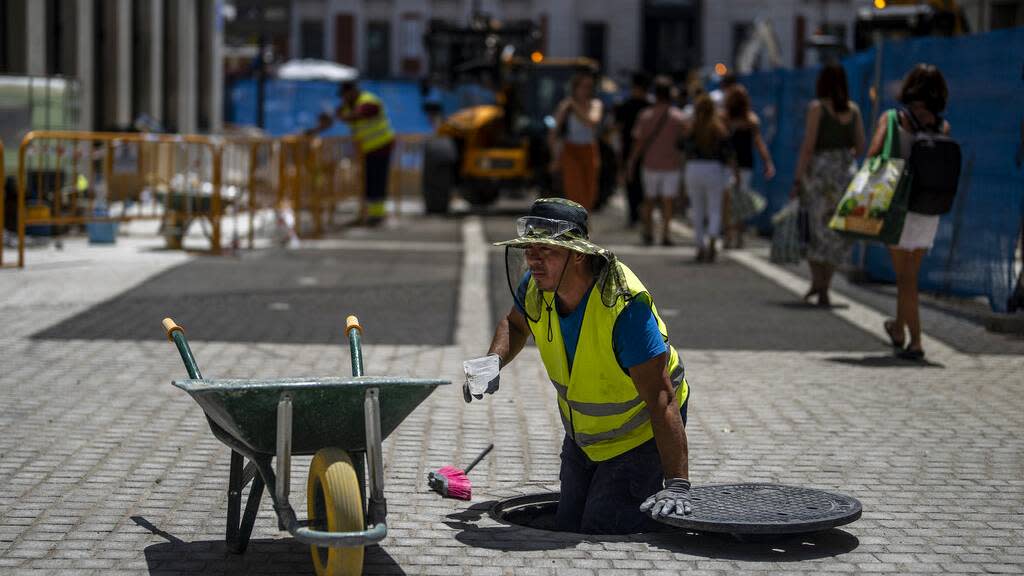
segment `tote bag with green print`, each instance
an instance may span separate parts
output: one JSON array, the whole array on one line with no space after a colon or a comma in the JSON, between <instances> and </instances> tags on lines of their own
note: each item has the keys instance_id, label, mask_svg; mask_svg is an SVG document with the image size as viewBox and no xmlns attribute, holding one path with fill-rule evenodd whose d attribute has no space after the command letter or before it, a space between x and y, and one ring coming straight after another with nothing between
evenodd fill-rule
<instances>
[{"instance_id":1,"label":"tote bag with green print","mask_svg":"<svg viewBox=\"0 0 1024 576\"><path fill-rule=\"evenodd\" d=\"M895 244L899 242L908 207L911 176L904 159L890 157L898 129L895 110L889 110L888 121L884 147L880 155L866 159L854 178L848 186L829 223L829 228L852 238L882 241L887 244Z\"/></svg>"}]
</instances>

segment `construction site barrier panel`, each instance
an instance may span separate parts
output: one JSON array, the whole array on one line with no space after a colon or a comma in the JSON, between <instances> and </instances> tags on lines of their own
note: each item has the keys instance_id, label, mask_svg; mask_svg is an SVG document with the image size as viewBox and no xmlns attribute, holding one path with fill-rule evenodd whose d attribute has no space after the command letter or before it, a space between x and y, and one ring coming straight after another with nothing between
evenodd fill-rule
<instances>
[{"instance_id":1,"label":"construction site barrier panel","mask_svg":"<svg viewBox=\"0 0 1024 576\"><path fill-rule=\"evenodd\" d=\"M879 113L895 105L903 76L919 62L934 64L942 71L949 88L949 102L944 116L952 126L951 135L959 141L963 152L963 164L957 197L952 212L942 216L934 245L922 262L919 284L923 290L963 297L985 296L994 312L1006 312L1018 278L1015 269L1015 252L1019 245L1024 217L1024 172L1016 162L1024 145L1024 61L1024 27L976 35L951 38L931 37L889 43L844 59L851 99L858 103L869 140ZM738 79L748 88L756 112L762 117L764 135L775 161L778 176L765 183L758 168L754 170L753 187L767 194L768 208L756 223L764 230L770 229L770 215L781 208L788 200L804 128L807 104L814 98L817 69L761 71ZM885 245L859 242L852 253L852 265L871 280L894 282L894 275Z\"/></svg>"},{"instance_id":2,"label":"construction site barrier panel","mask_svg":"<svg viewBox=\"0 0 1024 576\"><path fill-rule=\"evenodd\" d=\"M275 227L283 212L293 214L296 234L303 238L318 238L334 225L339 209L355 210L362 219L366 211L362 156L350 137L295 135L282 138L59 131L34 131L25 135L18 152L16 227L18 243L17 267L23 267L26 234L50 235L80 225L138 220L159 220L168 248L180 249L190 222L199 220L209 238L211 253L220 253L225 219L231 224L230 247L240 248L243 229L247 248L253 248L261 214L273 218ZM391 159L388 190L394 214L400 217L404 198L421 196L423 150L428 134L397 135ZM3 261L3 249L0 245L0 265Z\"/></svg>"},{"instance_id":3,"label":"construction site barrier panel","mask_svg":"<svg viewBox=\"0 0 1024 576\"><path fill-rule=\"evenodd\" d=\"M211 136L61 131L33 131L25 135L18 150L17 207L18 267L24 267L25 236L28 232L49 235L71 227L93 223L153 219L161 219L163 233L169 237L169 247L178 248L186 226L195 217L209 221L210 252L219 253L221 248L221 219L224 201L235 202L235 196L224 197L221 186L223 139Z\"/></svg>"}]
</instances>

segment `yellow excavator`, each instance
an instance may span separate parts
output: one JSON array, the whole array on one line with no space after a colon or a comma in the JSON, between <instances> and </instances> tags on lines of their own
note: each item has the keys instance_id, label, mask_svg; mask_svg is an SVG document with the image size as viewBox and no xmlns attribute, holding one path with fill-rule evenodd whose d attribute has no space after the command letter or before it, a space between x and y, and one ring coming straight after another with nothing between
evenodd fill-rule
<instances>
[{"instance_id":1,"label":"yellow excavator","mask_svg":"<svg viewBox=\"0 0 1024 576\"><path fill-rule=\"evenodd\" d=\"M570 78L577 72L597 73L597 63L587 58L547 58L538 49L539 33L534 25L527 23L507 27L478 14L467 28L441 24L432 26L424 38L434 81L452 86L471 83L493 90L495 102L466 107L439 121L436 135L427 144L424 156L424 195L427 212L447 213L452 190L458 191L473 206L490 206L504 191L517 192L534 186L553 193L555 184L546 168L551 163L546 137L554 122L551 115L566 93Z\"/></svg>"}]
</instances>

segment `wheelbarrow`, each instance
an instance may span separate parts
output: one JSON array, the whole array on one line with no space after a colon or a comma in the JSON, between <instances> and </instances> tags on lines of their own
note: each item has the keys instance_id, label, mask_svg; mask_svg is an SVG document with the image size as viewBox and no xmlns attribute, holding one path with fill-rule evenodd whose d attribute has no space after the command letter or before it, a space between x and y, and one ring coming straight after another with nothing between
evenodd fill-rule
<instances>
[{"instance_id":1,"label":"wheelbarrow","mask_svg":"<svg viewBox=\"0 0 1024 576\"><path fill-rule=\"evenodd\" d=\"M382 442L437 386L451 383L443 380L364 376L361 346L362 328L355 316L348 316L345 329L350 343L352 378L295 378L264 380L203 378L181 327L168 317L162 321L168 338L176 344L190 378L172 383L188 393L203 408L213 435L231 449L225 542L231 551L243 554L249 541L264 489L270 494L280 530L287 530L296 540L310 545L316 574L360 574L365 546L380 542L387 534L387 506L384 494ZM292 455L313 455L307 482L307 520L299 520L288 499ZM243 513L241 506L242 490L252 483ZM364 497L365 475L369 472L368 494Z\"/></svg>"}]
</instances>

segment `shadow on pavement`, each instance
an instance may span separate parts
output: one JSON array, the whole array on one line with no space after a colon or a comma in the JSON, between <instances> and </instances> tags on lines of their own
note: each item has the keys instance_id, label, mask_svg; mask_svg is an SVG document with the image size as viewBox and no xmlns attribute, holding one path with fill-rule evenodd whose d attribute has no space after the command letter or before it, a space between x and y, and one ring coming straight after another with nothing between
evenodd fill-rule
<instances>
[{"instance_id":1,"label":"shadow on pavement","mask_svg":"<svg viewBox=\"0 0 1024 576\"><path fill-rule=\"evenodd\" d=\"M840 310L849 308L848 304L835 304L825 307L819 306L815 304L801 300L786 300L784 301L768 301L767 304L793 310L820 311Z\"/></svg>"},{"instance_id":2,"label":"shadow on pavement","mask_svg":"<svg viewBox=\"0 0 1024 576\"><path fill-rule=\"evenodd\" d=\"M865 356L860 358L840 357L830 357L826 359L831 362L855 366L874 368L934 368L945 369L944 365L924 359L916 361L912 360L906 360L890 355L879 355L877 356Z\"/></svg>"},{"instance_id":3,"label":"shadow on pavement","mask_svg":"<svg viewBox=\"0 0 1024 576\"><path fill-rule=\"evenodd\" d=\"M837 556L856 550L860 541L853 535L837 528L815 533L772 536L749 536L740 538L725 534L699 533L681 530L621 536L580 534L545 530L507 524L496 526L480 526L476 523L495 505L496 501L476 503L464 511L448 515L445 524L459 531L454 538L469 546L506 551L540 551L572 548L581 542L646 542L651 546L683 554L713 559L777 562L791 562Z\"/></svg>"},{"instance_id":4,"label":"shadow on pavement","mask_svg":"<svg viewBox=\"0 0 1024 576\"><path fill-rule=\"evenodd\" d=\"M169 541L145 547L144 553L150 574L235 574L268 573L313 574L313 567L309 546L290 538L272 539L251 539L245 554L236 554L228 551L223 540L211 540L186 542L155 527L143 518L135 516L132 521ZM382 547L374 545L366 547L363 565L365 574L405 574L404 570Z\"/></svg>"},{"instance_id":5,"label":"shadow on pavement","mask_svg":"<svg viewBox=\"0 0 1024 576\"><path fill-rule=\"evenodd\" d=\"M857 537L841 529L832 529L816 533L738 538L730 535L688 532L652 534L643 539L652 546L684 554L714 559L774 562L793 562L839 556L854 550L860 545Z\"/></svg>"}]
</instances>

